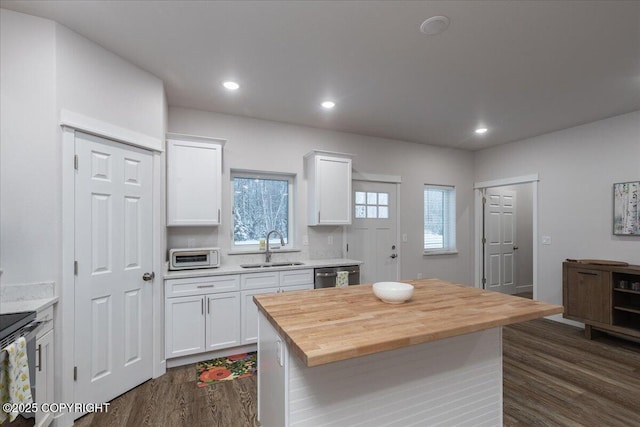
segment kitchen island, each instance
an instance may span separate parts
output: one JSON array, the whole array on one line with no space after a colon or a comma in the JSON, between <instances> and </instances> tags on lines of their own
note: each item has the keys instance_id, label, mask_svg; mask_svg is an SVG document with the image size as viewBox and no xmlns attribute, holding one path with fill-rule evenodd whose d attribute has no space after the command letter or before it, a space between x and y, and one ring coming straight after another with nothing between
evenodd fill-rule
<instances>
[{"instance_id":1,"label":"kitchen island","mask_svg":"<svg viewBox=\"0 0 640 427\"><path fill-rule=\"evenodd\" d=\"M258 416L262 427L333 425L337 426L428 425L502 425L502 365L501 326L561 313L563 307L459 285L436 279L406 281L415 287L413 298L404 304L394 305L384 303L374 296L370 284L253 297L260 311L258 353Z\"/></svg>"}]
</instances>

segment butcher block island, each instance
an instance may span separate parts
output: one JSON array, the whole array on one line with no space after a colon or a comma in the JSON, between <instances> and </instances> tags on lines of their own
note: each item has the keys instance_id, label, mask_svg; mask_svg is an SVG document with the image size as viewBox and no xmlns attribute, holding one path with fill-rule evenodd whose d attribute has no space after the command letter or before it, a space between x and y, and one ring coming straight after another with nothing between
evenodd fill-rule
<instances>
[{"instance_id":1,"label":"butcher block island","mask_svg":"<svg viewBox=\"0 0 640 427\"><path fill-rule=\"evenodd\" d=\"M402 304L386 304L374 296L371 285L363 285L254 296L259 311L258 372L258 418L263 427L332 425L337 426L482 425L493 426L502 425L502 360L501 327L563 312L562 306L486 291L437 279L406 281L415 287L412 299Z\"/></svg>"}]
</instances>

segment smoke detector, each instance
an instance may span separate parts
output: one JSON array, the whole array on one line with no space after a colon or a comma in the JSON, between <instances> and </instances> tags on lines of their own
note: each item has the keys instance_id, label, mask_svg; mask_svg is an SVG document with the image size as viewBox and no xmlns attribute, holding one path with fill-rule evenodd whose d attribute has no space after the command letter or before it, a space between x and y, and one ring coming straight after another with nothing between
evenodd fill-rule
<instances>
[{"instance_id":1,"label":"smoke detector","mask_svg":"<svg viewBox=\"0 0 640 427\"><path fill-rule=\"evenodd\" d=\"M433 16L424 21L420 26L420 31L427 35L435 35L440 33L446 30L449 25L450 21L448 17L444 16Z\"/></svg>"}]
</instances>

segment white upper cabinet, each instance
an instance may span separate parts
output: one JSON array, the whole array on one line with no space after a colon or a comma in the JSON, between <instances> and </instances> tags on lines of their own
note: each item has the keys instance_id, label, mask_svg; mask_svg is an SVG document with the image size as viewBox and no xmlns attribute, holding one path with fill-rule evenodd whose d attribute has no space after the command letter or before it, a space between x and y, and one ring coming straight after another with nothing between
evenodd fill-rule
<instances>
[{"instance_id":1,"label":"white upper cabinet","mask_svg":"<svg viewBox=\"0 0 640 427\"><path fill-rule=\"evenodd\" d=\"M167 226L215 226L220 224L221 212L222 151L225 140L175 134L167 134Z\"/></svg>"},{"instance_id":2,"label":"white upper cabinet","mask_svg":"<svg viewBox=\"0 0 640 427\"><path fill-rule=\"evenodd\" d=\"M305 163L308 182L308 225L346 225L351 224L351 208L352 156L345 154L319 151L315 150L305 155Z\"/></svg>"}]
</instances>

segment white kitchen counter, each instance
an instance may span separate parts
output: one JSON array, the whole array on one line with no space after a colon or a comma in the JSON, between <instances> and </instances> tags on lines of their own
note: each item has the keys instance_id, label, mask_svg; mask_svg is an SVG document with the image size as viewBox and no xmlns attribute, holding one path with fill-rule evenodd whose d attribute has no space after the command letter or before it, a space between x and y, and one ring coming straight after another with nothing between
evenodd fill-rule
<instances>
[{"instance_id":1,"label":"white kitchen counter","mask_svg":"<svg viewBox=\"0 0 640 427\"><path fill-rule=\"evenodd\" d=\"M52 297L48 298L29 300L25 300L6 302L3 299L0 304L0 314L13 313L29 311L41 311L50 306L58 302L58 297Z\"/></svg>"},{"instance_id":2,"label":"white kitchen counter","mask_svg":"<svg viewBox=\"0 0 640 427\"><path fill-rule=\"evenodd\" d=\"M296 270L315 268L334 267L354 265L361 265L363 261L341 258L336 259L304 260L302 265L283 266L279 267L257 268L243 268L238 265L223 265L217 268L174 271L167 271L164 276L165 279L188 278L248 273L271 271ZM288 262L284 260L281 261L279 260L276 262Z\"/></svg>"},{"instance_id":3,"label":"white kitchen counter","mask_svg":"<svg viewBox=\"0 0 640 427\"><path fill-rule=\"evenodd\" d=\"M28 311L41 311L54 304L59 300L54 291L55 286L53 282L45 282L43 283L5 285L0 288L0 313L4 314Z\"/></svg>"}]
</instances>

